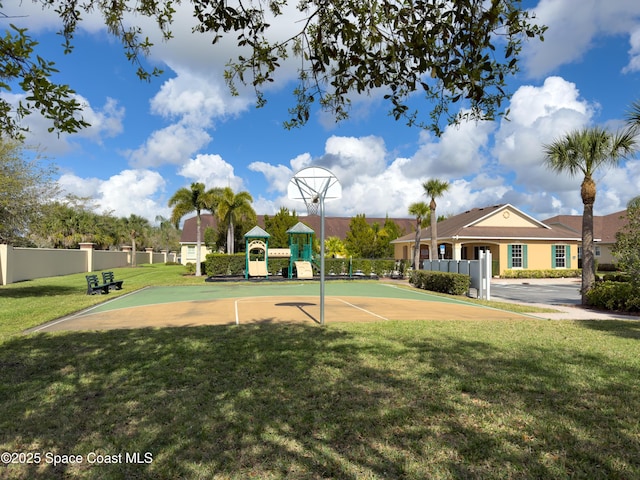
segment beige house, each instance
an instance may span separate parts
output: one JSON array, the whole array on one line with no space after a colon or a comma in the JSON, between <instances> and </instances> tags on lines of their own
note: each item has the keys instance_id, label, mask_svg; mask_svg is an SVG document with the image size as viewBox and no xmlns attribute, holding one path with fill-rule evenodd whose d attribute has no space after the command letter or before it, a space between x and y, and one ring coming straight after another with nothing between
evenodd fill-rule
<instances>
[{"instance_id":1,"label":"beige house","mask_svg":"<svg viewBox=\"0 0 640 480\"><path fill-rule=\"evenodd\" d=\"M481 208L475 208L437 223L439 251L432 257L460 260L478 260L480 251L490 251L494 262L494 275L499 275L507 269L563 269L578 268L578 258L581 234L559 222L552 225L536 220L508 203ZM415 234L408 234L392 242L395 246L395 258L412 261L415 242ZM420 260L430 259L431 227L421 230L420 251Z\"/></svg>"},{"instance_id":2,"label":"beige house","mask_svg":"<svg viewBox=\"0 0 640 480\"><path fill-rule=\"evenodd\" d=\"M624 228L628 223L626 210L622 210L605 216L594 216L594 236L597 240L595 247L595 256L596 260L599 265L612 265L617 263L617 259L612 255L612 249L616 239L616 233ZM553 227L558 226L572 230L579 234L582 230L582 216L570 215L560 215L549 218L542 222ZM581 260L581 246L578 252L578 259Z\"/></svg>"}]
</instances>

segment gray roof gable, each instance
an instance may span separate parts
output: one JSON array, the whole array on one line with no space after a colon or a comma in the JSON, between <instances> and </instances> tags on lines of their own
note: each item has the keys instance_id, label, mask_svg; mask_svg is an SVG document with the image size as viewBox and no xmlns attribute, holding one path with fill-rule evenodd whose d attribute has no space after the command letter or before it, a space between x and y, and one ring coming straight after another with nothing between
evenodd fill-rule
<instances>
[{"instance_id":1,"label":"gray roof gable","mask_svg":"<svg viewBox=\"0 0 640 480\"><path fill-rule=\"evenodd\" d=\"M302 222L298 222L298 223L289 229L286 233L291 234L313 234L316 232L309 227L303 223Z\"/></svg>"},{"instance_id":2,"label":"gray roof gable","mask_svg":"<svg viewBox=\"0 0 640 480\"><path fill-rule=\"evenodd\" d=\"M270 238L271 235L263 229L258 226L255 226L248 232L243 236L246 238Z\"/></svg>"}]
</instances>

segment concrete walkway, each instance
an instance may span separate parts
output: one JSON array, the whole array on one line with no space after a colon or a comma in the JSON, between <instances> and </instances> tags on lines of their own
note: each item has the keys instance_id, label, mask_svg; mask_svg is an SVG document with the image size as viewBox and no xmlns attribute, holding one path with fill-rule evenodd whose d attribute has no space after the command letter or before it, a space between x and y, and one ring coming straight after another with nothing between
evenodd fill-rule
<instances>
[{"instance_id":1,"label":"concrete walkway","mask_svg":"<svg viewBox=\"0 0 640 480\"><path fill-rule=\"evenodd\" d=\"M532 304L530 305L553 309L559 311L556 313L529 313L527 314L538 318L554 320L633 320L640 321L640 317L628 314L622 314L591 309L580 306L564 306L556 305Z\"/></svg>"},{"instance_id":2,"label":"concrete walkway","mask_svg":"<svg viewBox=\"0 0 640 480\"><path fill-rule=\"evenodd\" d=\"M577 305L567 303L566 305L535 303L525 303L528 305L544 308L557 310L557 313L529 313L528 315L543 319L560 320L633 320L640 321L640 316L597 310ZM546 286L559 285L574 285L579 289L582 281L578 278L536 279L492 279L492 284L500 284L504 285L513 284L546 285ZM492 295L492 300L508 303L516 303L523 304L523 302L517 302L502 298Z\"/></svg>"}]
</instances>

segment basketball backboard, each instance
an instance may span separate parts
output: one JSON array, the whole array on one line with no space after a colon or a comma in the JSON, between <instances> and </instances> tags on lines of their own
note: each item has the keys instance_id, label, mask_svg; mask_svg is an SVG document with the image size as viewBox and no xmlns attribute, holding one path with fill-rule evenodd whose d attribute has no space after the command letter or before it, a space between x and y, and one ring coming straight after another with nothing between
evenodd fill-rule
<instances>
[{"instance_id":1,"label":"basketball backboard","mask_svg":"<svg viewBox=\"0 0 640 480\"><path fill-rule=\"evenodd\" d=\"M292 178L288 186L288 198L294 200L304 201L311 214L314 205L319 205L321 201L333 200L341 198L342 193L342 189L338 180L332 172L322 167L312 166L303 169L297 172ZM317 206L315 210L317 213Z\"/></svg>"}]
</instances>

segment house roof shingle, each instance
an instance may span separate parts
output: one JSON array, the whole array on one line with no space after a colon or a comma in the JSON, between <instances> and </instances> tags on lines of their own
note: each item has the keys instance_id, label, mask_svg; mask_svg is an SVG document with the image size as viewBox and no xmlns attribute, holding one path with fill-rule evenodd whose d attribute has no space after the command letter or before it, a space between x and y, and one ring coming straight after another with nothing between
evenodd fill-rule
<instances>
[{"instance_id":1,"label":"house roof shingle","mask_svg":"<svg viewBox=\"0 0 640 480\"><path fill-rule=\"evenodd\" d=\"M594 238L599 240L602 244L613 244L616 240L615 236L617 232L623 229L628 222L626 215L626 210L622 210L605 216L594 216ZM543 221L548 225L561 226L572 230L581 236L582 228L582 216L574 215L558 215Z\"/></svg>"},{"instance_id":2,"label":"house roof shingle","mask_svg":"<svg viewBox=\"0 0 640 480\"><path fill-rule=\"evenodd\" d=\"M439 222L437 236L442 240L451 238L472 240L507 239L574 240L579 239L580 235L574 231L563 226L552 226L527 215L509 204L501 204L485 207L472 209ZM483 221L503 210L508 209L522 218L524 222L532 226L516 226L510 227L481 225ZM406 235L391 243L403 243L416 240L414 235ZM421 240L431 239L431 226L421 230Z\"/></svg>"},{"instance_id":3,"label":"house roof shingle","mask_svg":"<svg viewBox=\"0 0 640 480\"><path fill-rule=\"evenodd\" d=\"M325 237L335 236L344 240L350 228L351 217L325 217ZM196 243L196 216L186 219L183 226L180 243L187 244ZM312 229L318 236L320 231L320 216L312 215L313 216L299 217L300 222ZM409 218L391 218L400 228L406 232L410 232L414 231L415 219ZM215 217L211 214L201 214L201 237L204 237L204 232L207 227L216 227L217 221ZM371 217L373 218L366 217L366 221L370 224L376 223L383 225L387 218ZM256 224L264 230L264 215L258 215Z\"/></svg>"},{"instance_id":4,"label":"house roof shingle","mask_svg":"<svg viewBox=\"0 0 640 480\"><path fill-rule=\"evenodd\" d=\"M438 223L438 235L440 239L453 238L480 239L503 238L569 240L581 240L582 216L574 215L560 215L539 221L525 214L509 204L500 204L481 208L475 208L449 218ZM614 243L616 233L627 224L626 209L604 216L594 216L594 238L602 243ZM476 226L476 224L506 208L515 210L531 221L533 227L508 227ZM350 225L351 217L325 217L325 237L335 236L345 240ZM392 220L408 233L394 241L399 243L415 240L415 218L393 218ZM196 243L196 216L185 220L181 237L181 243ZM320 216L315 216L298 217L301 222L316 232L320 233ZM210 214L201 214L201 232L202 236L207 227L215 227L217 223L215 217ZM431 239L431 227L421 230L421 240ZM385 218L365 218L369 224L377 223L384 224ZM264 215L257 215L257 226L264 229Z\"/></svg>"}]
</instances>

